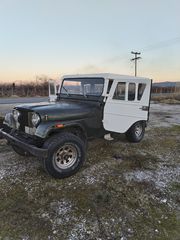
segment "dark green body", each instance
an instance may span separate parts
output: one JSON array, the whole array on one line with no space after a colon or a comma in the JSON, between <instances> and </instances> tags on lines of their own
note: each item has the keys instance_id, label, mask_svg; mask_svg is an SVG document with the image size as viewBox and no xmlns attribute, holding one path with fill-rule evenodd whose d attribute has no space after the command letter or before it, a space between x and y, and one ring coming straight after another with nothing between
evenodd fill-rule
<instances>
[{"instance_id":1,"label":"dark green body","mask_svg":"<svg viewBox=\"0 0 180 240\"><path fill-rule=\"evenodd\" d=\"M59 124L63 124L63 129L71 127L76 127L81 128L84 133L87 137L93 137L101 135L102 132L104 132L102 121L103 111L103 107L104 105L102 100L82 99L72 99L66 98L60 100L55 103L49 103L42 105L31 105L19 106L15 108L21 112L21 113L26 112L35 112L39 114L41 118L41 122L37 127L35 135L41 138L46 138L53 132L61 131L62 129L55 127Z\"/></svg>"}]
</instances>

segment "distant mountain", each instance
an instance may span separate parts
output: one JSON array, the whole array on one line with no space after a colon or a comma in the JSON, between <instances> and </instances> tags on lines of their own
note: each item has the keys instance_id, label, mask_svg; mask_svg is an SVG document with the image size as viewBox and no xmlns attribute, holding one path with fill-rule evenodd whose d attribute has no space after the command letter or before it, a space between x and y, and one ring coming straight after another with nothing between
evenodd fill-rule
<instances>
[{"instance_id":1,"label":"distant mountain","mask_svg":"<svg viewBox=\"0 0 180 240\"><path fill-rule=\"evenodd\" d=\"M178 84L176 83L180 84L177 82L171 82L167 81L165 82L161 82L153 83L153 87L174 87Z\"/></svg>"}]
</instances>

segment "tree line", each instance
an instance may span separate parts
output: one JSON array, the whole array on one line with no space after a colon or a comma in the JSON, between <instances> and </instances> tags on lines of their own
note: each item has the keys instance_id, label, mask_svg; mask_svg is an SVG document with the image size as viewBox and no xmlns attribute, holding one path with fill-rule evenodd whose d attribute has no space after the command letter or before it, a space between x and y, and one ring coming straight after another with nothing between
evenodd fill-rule
<instances>
[{"instance_id":1,"label":"tree line","mask_svg":"<svg viewBox=\"0 0 180 240\"><path fill-rule=\"evenodd\" d=\"M15 83L17 82L9 83L0 84L0 97L7 97L14 96L25 97L44 96L48 96L48 81L49 80L45 79L41 81L32 82L28 83Z\"/></svg>"}]
</instances>

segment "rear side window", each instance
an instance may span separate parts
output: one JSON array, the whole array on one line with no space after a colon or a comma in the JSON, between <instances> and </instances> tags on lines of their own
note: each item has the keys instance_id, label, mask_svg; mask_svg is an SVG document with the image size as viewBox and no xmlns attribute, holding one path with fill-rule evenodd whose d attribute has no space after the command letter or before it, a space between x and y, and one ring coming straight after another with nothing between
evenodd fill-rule
<instances>
[{"instance_id":1,"label":"rear side window","mask_svg":"<svg viewBox=\"0 0 180 240\"><path fill-rule=\"evenodd\" d=\"M147 85L143 83L139 83L141 84L138 84L138 93L137 100L141 100L143 94L146 86Z\"/></svg>"},{"instance_id":2,"label":"rear side window","mask_svg":"<svg viewBox=\"0 0 180 240\"><path fill-rule=\"evenodd\" d=\"M129 83L128 88L128 100L130 101L134 101L135 99L135 95L136 87L135 83Z\"/></svg>"},{"instance_id":3,"label":"rear side window","mask_svg":"<svg viewBox=\"0 0 180 240\"><path fill-rule=\"evenodd\" d=\"M117 85L116 90L115 88L115 92L113 98L114 99L121 100L125 100L125 95L126 83L124 82L119 82Z\"/></svg>"}]
</instances>

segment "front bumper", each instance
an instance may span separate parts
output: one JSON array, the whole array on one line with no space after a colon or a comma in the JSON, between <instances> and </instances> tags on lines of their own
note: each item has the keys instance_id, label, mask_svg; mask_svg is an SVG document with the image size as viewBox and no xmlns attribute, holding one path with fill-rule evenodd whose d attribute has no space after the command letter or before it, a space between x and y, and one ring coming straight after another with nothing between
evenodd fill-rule
<instances>
[{"instance_id":1,"label":"front bumper","mask_svg":"<svg viewBox=\"0 0 180 240\"><path fill-rule=\"evenodd\" d=\"M0 139L3 138L4 138L12 145L18 146L19 147L25 151L30 153L34 156L39 157L43 157L43 158L47 157L48 153L48 149L39 148L34 145L27 143L26 143L12 135L11 134L4 131L2 130L4 129L0 129Z\"/></svg>"}]
</instances>

